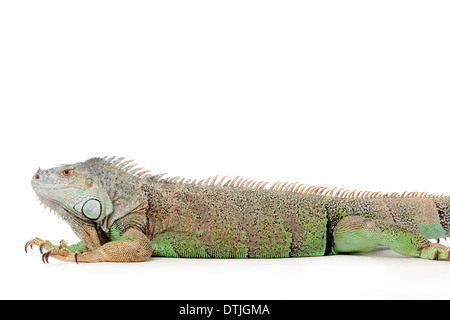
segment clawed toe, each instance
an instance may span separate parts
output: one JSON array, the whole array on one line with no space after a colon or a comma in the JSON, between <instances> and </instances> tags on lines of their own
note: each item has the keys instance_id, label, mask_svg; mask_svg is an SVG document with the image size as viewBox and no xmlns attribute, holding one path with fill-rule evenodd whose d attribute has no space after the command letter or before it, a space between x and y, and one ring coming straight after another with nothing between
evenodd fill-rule
<instances>
[{"instance_id":1,"label":"clawed toe","mask_svg":"<svg viewBox=\"0 0 450 320\"><path fill-rule=\"evenodd\" d=\"M42 252L41 245L45 244L44 240L43 240L40 238L35 238L29 241L25 244L25 251L27 254L29 248L33 249L33 245L39 246L40 248L41 254Z\"/></svg>"}]
</instances>

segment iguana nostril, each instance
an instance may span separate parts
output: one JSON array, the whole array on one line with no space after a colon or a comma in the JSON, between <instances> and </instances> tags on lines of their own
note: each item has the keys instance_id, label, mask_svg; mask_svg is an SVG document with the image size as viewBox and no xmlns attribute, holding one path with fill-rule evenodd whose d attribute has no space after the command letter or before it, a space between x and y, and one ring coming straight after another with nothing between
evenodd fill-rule
<instances>
[{"instance_id":1,"label":"iguana nostril","mask_svg":"<svg viewBox=\"0 0 450 320\"><path fill-rule=\"evenodd\" d=\"M34 177L35 181L36 180L40 179L40 175L38 174L42 171L41 170L39 166L38 169Z\"/></svg>"}]
</instances>

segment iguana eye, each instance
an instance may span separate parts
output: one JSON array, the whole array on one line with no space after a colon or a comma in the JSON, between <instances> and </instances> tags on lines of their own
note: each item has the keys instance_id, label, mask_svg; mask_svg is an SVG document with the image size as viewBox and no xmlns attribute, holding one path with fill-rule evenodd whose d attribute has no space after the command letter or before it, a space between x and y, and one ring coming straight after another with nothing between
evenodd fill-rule
<instances>
[{"instance_id":1,"label":"iguana eye","mask_svg":"<svg viewBox=\"0 0 450 320\"><path fill-rule=\"evenodd\" d=\"M62 173L64 176L68 176L71 175L72 171L71 169L66 169L62 171Z\"/></svg>"}]
</instances>

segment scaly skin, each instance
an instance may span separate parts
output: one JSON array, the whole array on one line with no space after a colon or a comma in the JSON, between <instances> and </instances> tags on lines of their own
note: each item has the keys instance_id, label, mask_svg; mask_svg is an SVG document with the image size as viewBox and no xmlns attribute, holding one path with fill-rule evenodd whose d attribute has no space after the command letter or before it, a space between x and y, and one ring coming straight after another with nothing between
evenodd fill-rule
<instances>
[{"instance_id":1,"label":"scaly skin","mask_svg":"<svg viewBox=\"0 0 450 320\"><path fill-rule=\"evenodd\" d=\"M152 256L218 258L272 258L314 256L371 250L378 245L384 245L404 255L429 259L449 259L449 247L432 243L426 238L440 238L448 235L450 227L450 202L448 198L414 193L383 195L378 193L339 191L332 189L305 186L292 183L276 183L267 189L266 183L245 180L239 177L226 181L217 177L196 183L175 177L163 179L161 175L150 175L121 158L114 158L94 158L84 162L36 172L32 180L32 186L41 202L67 221L81 242L71 246L63 241L57 246L38 237L26 243L25 250L34 245L40 247L44 262L48 262L49 257L65 261L88 262L129 262L146 261Z\"/></svg>"}]
</instances>

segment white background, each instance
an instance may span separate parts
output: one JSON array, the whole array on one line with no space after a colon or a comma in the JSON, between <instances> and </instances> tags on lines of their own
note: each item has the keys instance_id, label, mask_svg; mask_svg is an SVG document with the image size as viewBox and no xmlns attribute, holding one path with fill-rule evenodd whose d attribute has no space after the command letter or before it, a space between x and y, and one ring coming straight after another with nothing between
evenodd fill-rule
<instances>
[{"instance_id":1,"label":"white background","mask_svg":"<svg viewBox=\"0 0 450 320\"><path fill-rule=\"evenodd\" d=\"M450 298L450 262L437 262L403 257L389 250L342 256L269 260L210 260L155 258L140 264L79 264L54 261L45 266L37 249L26 255L23 249L25 242L36 236L56 242L63 238L70 242L78 241L65 223L38 204L29 182L38 165L44 168L106 155L125 156L154 171L200 179L212 175L244 176L269 181L300 181L307 184L377 191L426 191L437 194L450 194L449 144L450 70L450 4L446 1L242 1L1 1L0 6L0 49L1 211L0 298L18 298L249 299Z\"/></svg>"}]
</instances>

